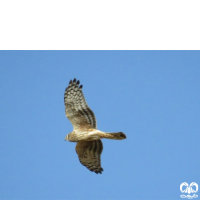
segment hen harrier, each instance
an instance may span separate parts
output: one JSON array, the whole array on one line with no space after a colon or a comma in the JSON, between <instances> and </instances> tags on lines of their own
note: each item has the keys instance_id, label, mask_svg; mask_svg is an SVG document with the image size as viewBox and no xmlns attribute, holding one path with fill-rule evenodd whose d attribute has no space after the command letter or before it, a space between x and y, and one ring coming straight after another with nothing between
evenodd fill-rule
<instances>
[{"instance_id":1,"label":"hen harrier","mask_svg":"<svg viewBox=\"0 0 200 200\"><path fill-rule=\"evenodd\" d=\"M97 173L102 173L103 169L101 165L100 157L103 149L103 145L100 139L103 138L121 140L126 138L126 135L122 132L111 133L103 132L97 129L97 125L94 113L88 106L85 100L84 96L82 92L82 85L78 86L80 82L75 80L70 80L69 84L65 91L64 97L65 109L66 117L69 119L73 126L73 131L67 135L66 134L65 140L72 142L77 142L76 149L79 159L82 165L86 166L90 171Z\"/></svg>"}]
</instances>

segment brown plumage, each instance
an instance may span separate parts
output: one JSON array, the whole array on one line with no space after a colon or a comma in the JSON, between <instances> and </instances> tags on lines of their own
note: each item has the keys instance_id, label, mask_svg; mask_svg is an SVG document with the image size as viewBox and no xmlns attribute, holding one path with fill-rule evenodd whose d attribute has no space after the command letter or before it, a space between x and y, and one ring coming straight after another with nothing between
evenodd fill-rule
<instances>
[{"instance_id":1,"label":"brown plumage","mask_svg":"<svg viewBox=\"0 0 200 200\"><path fill-rule=\"evenodd\" d=\"M70 80L69 84L65 91L64 98L65 108L65 112L67 117L71 122L73 126L73 131L66 136L65 139L71 142L77 142L76 149L80 162L90 170L96 173L102 173L103 169L101 166L101 154L103 149L103 145L100 139L103 138L119 140L125 139L126 135L122 132L112 133L103 132L97 129L97 125L95 116L93 112L89 107L86 102L84 96L82 92L82 85L78 86L80 82L75 80Z\"/></svg>"}]
</instances>

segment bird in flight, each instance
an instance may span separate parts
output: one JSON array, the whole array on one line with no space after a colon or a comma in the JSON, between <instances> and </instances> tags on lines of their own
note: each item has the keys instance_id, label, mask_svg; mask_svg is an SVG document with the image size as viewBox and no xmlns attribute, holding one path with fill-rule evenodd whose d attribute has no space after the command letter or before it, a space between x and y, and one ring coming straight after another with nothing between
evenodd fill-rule
<instances>
[{"instance_id":1,"label":"bird in flight","mask_svg":"<svg viewBox=\"0 0 200 200\"><path fill-rule=\"evenodd\" d=\"M103 170L101 166L101 155L103 148L103 144L101 140L103 138L109 139L122 140L126 138L126 135L122 132L117 132L113 133L105 132L98 130L95 116L93 112L87 104L82 91L82 86L79 81L74 80L70 80L68 87L65 89L64 98L65 109L66 117L69 119L73 126L73 131L67 135L66 134L65 140L72 142L77 142L76 147L76 152L82 165L86 167L91 171L96 173L96 174L100 173L101 174Z\"/></svg>"}]
</instances>

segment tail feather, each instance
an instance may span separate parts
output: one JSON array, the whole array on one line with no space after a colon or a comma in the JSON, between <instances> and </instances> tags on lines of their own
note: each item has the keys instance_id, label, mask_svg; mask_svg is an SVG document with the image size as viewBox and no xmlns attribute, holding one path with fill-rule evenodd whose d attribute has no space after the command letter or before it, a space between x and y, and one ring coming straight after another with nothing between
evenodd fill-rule
<instances>
[{"instance_id":1,"label":"tail feather","mask_svg":"<svg viewBox=\"0 0 200 200\"><path fill-rule=\"evenodd\" d=\"M101 138L113 139L117 140L121 140L126 139L126 135L122 132L117 132L113 133L103 133L101 136Z\"/></svg>"}]
</instances>

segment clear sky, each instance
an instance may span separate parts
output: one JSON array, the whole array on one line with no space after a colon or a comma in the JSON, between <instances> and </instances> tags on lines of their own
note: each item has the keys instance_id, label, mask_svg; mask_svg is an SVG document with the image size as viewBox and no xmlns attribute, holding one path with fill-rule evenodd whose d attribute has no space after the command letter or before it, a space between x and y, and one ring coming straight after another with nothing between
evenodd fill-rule
<instances>
[{"instance_id":1,"label":"clear sky","mask_svg":"<svg viewBox=\"0 0 200 200\"><path fill-rule=\"evenodd\" d=\"M97 200L104 199L108 200L125 199L181 199L180 184L184 182L200 184L200 51L0 51L0 104L1 108L0 117L0 199L22 199L26 200L41 199L55 199L76 200L80 199ZM107 132L122 131L127 135L127 140L118 141L103 139L104 150L101 157L104 170L102 174L95 174L80 164L75 149L76 144L64 141L65 135L72 131L72 125L65 116L64 107L64 91L72 78L77 78L83 85L83 90L87 103L94 112L96 116L99 129Z\"/></svg>"}]
</instances>

